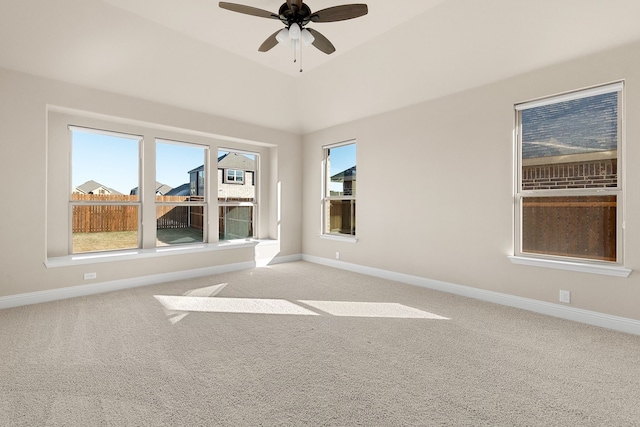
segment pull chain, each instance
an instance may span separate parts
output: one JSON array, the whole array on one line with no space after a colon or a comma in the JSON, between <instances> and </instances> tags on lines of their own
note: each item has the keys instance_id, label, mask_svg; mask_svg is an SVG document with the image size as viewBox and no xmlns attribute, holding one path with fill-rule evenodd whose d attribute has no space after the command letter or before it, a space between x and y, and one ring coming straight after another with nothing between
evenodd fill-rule
<instances>
[{"instance_id":1,"label":"pull chain","mask_svg":"<svg viewBox=\"0 0 640 427\"><path fill-rule=\"evenodd\" d=\"M303 43L302 40L296 39L291 39L290 42L293 46L294 58L292 62L297 63L297 50L298 46L300 50L300 66L299 71L303 73L302 62L302 47Z\"/></svg>"}]
</instances>

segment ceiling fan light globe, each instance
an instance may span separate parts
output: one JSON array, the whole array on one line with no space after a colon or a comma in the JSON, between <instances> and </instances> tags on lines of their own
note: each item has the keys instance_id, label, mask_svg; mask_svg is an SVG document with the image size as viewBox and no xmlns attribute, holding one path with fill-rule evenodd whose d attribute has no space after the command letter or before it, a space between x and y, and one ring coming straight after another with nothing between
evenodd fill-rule
<instances>
[{"instance_id":1,"label":"ceiling fan light globe","mask_svg":"<svg viewBox=\"0 0 640 427\"><path fill-rule=\"evenodd\" d=\"M296 23L292 23L289 29L289 37L293 40L297 40L300 38L301 34L301 30L300 26Z\"/></svg>"},{"instance_id":2,"label":"ceiling fan light globe","mask_svg":"<svg viewBox=\"0 0 640 427\"><path fill-rule=\"evenodd\" d=\"M315 38L310 31L305 28L306 29L302 29L301 34L301 39L305 46L309 46L310 44L314 42Z\"/></svg>"},{"instance_id":3,"label":"ceiling fan light globe","mask_svg":"<svg viewBox=\"0 0 640 427\"><path fill-rule=\"evenodd\" d=\"M283 28L276 36L276 40L280 43L284 42L289 39L289 31L287 28Z\"/></svg>"}]
</instances>

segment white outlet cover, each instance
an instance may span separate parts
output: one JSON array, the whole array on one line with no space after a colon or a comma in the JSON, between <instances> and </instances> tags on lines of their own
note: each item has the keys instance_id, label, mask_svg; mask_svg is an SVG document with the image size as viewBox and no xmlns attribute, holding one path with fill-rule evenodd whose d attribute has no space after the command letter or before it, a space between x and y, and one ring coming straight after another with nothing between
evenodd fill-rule
<instances>
[{"instance_id":1,"label":"white outlet cover","mask_svg":"<svg viewBox=\"0 0 640 427\"><path fill-rule=\"evenodd\" d=\"M566 303L570 303L570 291L562 290L560 290L559 294L559 298L560 302Z\"/></svg>"}]
</instances>

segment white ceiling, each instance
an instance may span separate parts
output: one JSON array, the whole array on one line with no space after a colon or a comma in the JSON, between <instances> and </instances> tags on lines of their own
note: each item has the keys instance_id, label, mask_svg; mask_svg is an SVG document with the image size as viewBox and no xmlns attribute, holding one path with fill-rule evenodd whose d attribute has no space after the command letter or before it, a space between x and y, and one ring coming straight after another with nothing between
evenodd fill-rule
<instances>
[{"instance_id":1,"label":"white ceiling","mask_svg":"<svg viewBox=\"0 0 640 427\"><path fill-rule=\"evenodd\" d=\"M193 38L237 54L291 76L298 76L300 67L293 63L293 52L289 45L278 46L268 53L258 53L258 48L265 39L277 30L285 27L280 21L255 17L219 9L217 0L104 0L108 3ZM373 12L356 20L331 23L311 23L307 26L322 33L336 44L336 52L330 55L323 54L312 47L303 49L303 69L308 71L356 47L444 1L445 0L404 0L401 8L397 8L397 2L386 0L373 0L366 3ZM285 0L236 0L230 2L251 6L276 13ZM367 0L311 0L306 3L312 8L312 12L329 7L349 3L363 3Z\"/></svg>"},{"instance_id":2,"label":"white ceiling","mask_svg":"<svg viewBox=\"0 0 640 427\"><path fill-rule=\"evenodd\" d=\"M310 25L331 40L338 51L328 56L312 47L303 48L303 73L299 72L290 48L278 45L265 54L256 51L261 42L283 25L276 21L221 10L215 0L0 0L0 66L46 77L298 133L309 132L435 98L640 39L640 0L354 0L368 3L370 14L353 20ZM239 0L235 2L276 12L284 0ZM313 11L350 2L337 0L307 0Z\"/></svg>"}]
</instances>

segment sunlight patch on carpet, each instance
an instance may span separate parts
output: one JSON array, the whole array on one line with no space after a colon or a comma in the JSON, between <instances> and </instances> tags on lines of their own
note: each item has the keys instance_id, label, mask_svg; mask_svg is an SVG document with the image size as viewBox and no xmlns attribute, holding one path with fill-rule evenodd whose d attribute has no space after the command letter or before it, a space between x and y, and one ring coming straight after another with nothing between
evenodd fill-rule
<instances>
[{"instance_id":1,"label":"sunlight patch on carpet","mask_svg":"<svg viewBox=\"0 0 640 427\"><path fill-rule=\"evenodd\" d=\"M154 295L154 297L161 303L166 310L174 311L199 312L226 313L264 314L310 315L315 316L319 314L291 302L280 299L225 298L217 297L213 298L207 297Z\"/></svg>"},{"instance_id":2,"label":"sunlight patch on carpet","mask_svg":"<svg viewBox=\"0 0 640 427\"><path fill-rule=\"evenodd\" d=\"M187 291L182 295L192 297L212 297L221 291L226 287L228 283L220 283L220 284L204 287L193 289ZM165 313L169 318L170 324L175 324L185 318L189 313L188 311L171 310L165 307Z\"/></svg>"},{"instance_id":3,"label":"sunlight patch on carpet","mask_svg":"<svg viewBox=\"0 0 640 427\"><path fill-rule=\"evenodd\" d=\"M359 317L401 318L431 319L438 320L448 320L448 318L397 303L371 302L328 301L322 301L300 300L299 302L334 316Z\"/></svg>"},{"instance_id":4,"label":"sunlight patch on carpet","mask_svg":"<svg viewBox=\"0 0 640 427\"><path fill-rule=\"evenodd\" d=\"M397 303L300 300L296 301L302 305L282 299L232 298L212 297L227 284L222 284L215 287L204 288L199 292L188 292L182 296L157 295L153 296L161 303L171 323L175 324L184 318L190 312L259 314L297 315L316 316L323 314L340 317L396 318L413 319L449 320L445 317ZM310 307L319 312L311 311L301 305Z\"/></svg>"}]
</instances>

